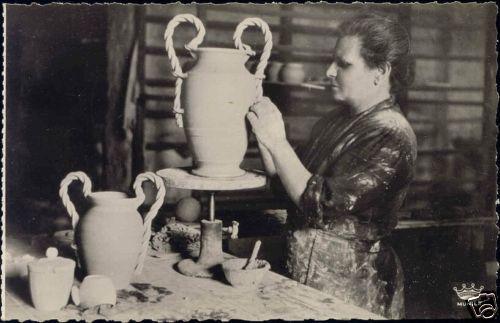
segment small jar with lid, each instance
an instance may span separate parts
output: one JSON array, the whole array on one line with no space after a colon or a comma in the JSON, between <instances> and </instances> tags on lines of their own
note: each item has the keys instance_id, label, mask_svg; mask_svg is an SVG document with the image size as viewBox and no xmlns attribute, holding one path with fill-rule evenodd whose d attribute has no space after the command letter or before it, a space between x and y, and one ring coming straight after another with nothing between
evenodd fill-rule
<instances>
[{"instance_id":1,"label":"small jar with lid","mask_svg":"<svg viewBox=\"0 0 500 323\"><path fill-rule=\"evenodd\" d=\"M47 249L46 254L47 257L33 261L28 264L28 271L30 291L33 304L37 310L44 311L57 311L67 305L74 279L75 261L67 258L59 257L57 249L52 247Z\"/></svg>"}]
</instances>

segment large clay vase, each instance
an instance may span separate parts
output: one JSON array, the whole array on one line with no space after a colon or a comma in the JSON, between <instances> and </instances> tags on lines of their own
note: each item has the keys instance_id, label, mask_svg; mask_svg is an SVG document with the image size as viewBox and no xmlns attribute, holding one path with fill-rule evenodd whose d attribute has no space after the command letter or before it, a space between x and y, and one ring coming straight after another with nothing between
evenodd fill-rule
<instances>
[{"instance_id":1,"label":"large clay vase","mask_svg":"<svg viewBox=\"0 0 500 323\"><path fill-rule=\"evenodd\" d=\"M255 77L248 72L244 65L248 58L246 53L236 49L200 48L194 51L198 58L197 64L190 72L184 84L181 101L185 110L184 119L184 125L189 147L191 151L196 164L193 174L209 177L231 177L243 175L244 171L239 168L247 149L247 131L245 123L245 117L255 97Z\"/></svg>"},{"instance_id":2,"label":"large clay vase","mask_svg":"<svg viewBox=\"0 0 500 323\"><path fill-rule=\"evenodd\" d=\"M65 179L61 182L60 195L72 219L79 262L86 275L104 275L110 278L117 289L125 288L129 284L134 273L140 273L149 245L149 241L151 234L151 222L156 215L163 202L165 191L162 179L152 173L144 173L139 175L134 184L135 191L137 196L133 198L128 197L125 193L112 191L92 192L90 179L82 172L74 172L67 175ZM75 180L83 181L83 192L89 205L86 213L80 218L68 194L68 186ZM142 188L142 181L151 180L158 190L156 200L143 220L137 209L143 202L145 197Z\"/></svg>"},{"instance_id":3,"label":"large clay vase","mask_svg":"<svg viewBox=\"0 0 500 323\"><path fill-rule=\"evenodd\" d=\"M240 37L245 26L240 27L235 37L241 45L238 49L222 48L197 48L205 33L203 25L197 18L191 15L180 15L173 18L169 23L165 32L167 53L171 62L174 76L178 77L176 85L176 97L174 101L174 108L179 126L184 127L187 140L194 161L193 174L206 177L229 177L242 176L245 172L239 168L247 149L248 141L248 134L245 121L248 110L262 92L261 85L264 70L271 50L272 42L271 34L266 23L259 19L248 22L247 25L256 25L264 29L266 34L266 55L262 54L255 76L246 69L245 64L252 53L246 45L241 44ZM186 47L197 60L194 66L187 74L182 72L174 50L172 37L174 29L181 22L193 22L198 31L198 36Z\"/></svg>"}]
</instances>

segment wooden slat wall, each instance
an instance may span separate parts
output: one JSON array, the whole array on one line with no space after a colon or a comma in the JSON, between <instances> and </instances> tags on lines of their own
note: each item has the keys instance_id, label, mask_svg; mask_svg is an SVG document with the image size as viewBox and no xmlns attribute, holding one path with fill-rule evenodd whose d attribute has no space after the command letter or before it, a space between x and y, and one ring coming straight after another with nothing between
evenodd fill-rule
<instances>
[{"instance_id":1,"label":"wooden slat wall","mask_svg":"<svg viewBox=\"0 0 500 323\"><path fill-rule=\"evenodd\" d=\"M485 179L481 174L481 153L472 149L473 145L480 146L481 131L484 114L484 72L485 24L492 23L483 18L485 14L485 8L474 4L449 5L445 6L414 4L412 8L412 48L416 66L416 81L408 94L410 106L409 117L417 134L420 150L435 151L431 154L419 154L415 183L407 202L406 208L414 210L414 216L438 218L470 213L474 216L481 216L481 211L476 208L483 193L482 184ZM475 159L470 158L470 153L478 153ZM466 202L470 197L471 203Z\"/></svg>"},{"instance_id":2,"label":"wooden slat wall","mask_svg":"<svg viewBox=\"0 0 500 323\"><path fill-rule=\"evenodd\" d=\"M274 43L271 61L302 62L309 81L321 81L325 76L337 35L336 28L344 19L348 19L363 10L378 9L385 14L403 17L409 28L412 40L412 54L415 60L416 81L402 99L419 140L419 154L416 177L402 216L427 216L433 213L432 199L429 195L436 179L442 182L452 181L459 184L459 192L478 198L483 178L477 172L478 167L468 160L474 143L481 138L482 123L484 118L484 61L485 33L484 6L458 4L445 6L416 4L400 6L328 4L284 5L277 4L269 5L232 4L228 5L170 5L145 5L144 26L144 94L144 168L153 171L163 168L189 165L191 161L186 148L183 130L176 127L171 110L174 94L174 81L164 47L163 32L169 20L179 13L193 13L203 21L207 32L202 46L233 47L232 35L238 23L247 17L256 16L268 22L273 34ZM332 108L328 93L277 83L264 82L264 92L282 109L290 140L296 144L305 141L314 122ZM175 30L175 44L182 64L191 61L188 53L181 48L195 36L194 28L181 25ZM264 46L260 31L249 29L245 32L244 41L258 51ZM254 140L250 144L244 167L261 167ZM250 60L249 67L256 61Z\"/></svg>"}]
</instances>

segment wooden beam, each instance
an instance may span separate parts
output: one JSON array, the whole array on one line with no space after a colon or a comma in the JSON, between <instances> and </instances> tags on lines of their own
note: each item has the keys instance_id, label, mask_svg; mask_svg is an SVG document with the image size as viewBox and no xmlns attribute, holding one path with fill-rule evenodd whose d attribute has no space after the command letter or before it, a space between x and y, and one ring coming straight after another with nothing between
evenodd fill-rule
<instances>
[{"instance_id":1,"label":"wooden beam","mask_svg":"<svg viewBox=\"0 0 500 323\"><path fill-rule=\"evenodd\" d=\"M484 69L485 73L484 78L484 96L485 100L483 118L483 130L482 137L484 155L483 162L483 169L487 175L483 184L484 208L490 214L492 218L496 218L496 212L495 207L497 196L497 152L496 147L497 143L498 129L495 120L498 122L498 109L497 74L498 67L497 54L498 56L496 21L497 18L496 13L498 9L493 2L483 7L486 17L485 22L486 26L485 28L486 36Z\"/></svg>"},{"instance_id":2,"label":"wooden beam","mask_svg":"<svg viewBox=\"0 0 500 323\"><path fill-rule=\"evenodd\" d=\"M144 116L145 102L142 96L139 96L136 105L137 107L134 133L132 141L132 179L144 171ZM147 8L140 6L135 7L136 13L136 38L138 42L138 56L137 75L137 79L139 86L139 93L144 93L145 65L145 22L144 24L145 9Z\"/></svg>"},{"instance_id":3,"label":"wooden beam","mask_svg":"<svg viewBox=\"0 0 500 323\"><path fill-rule=\"evenodd\" d=\"M137 33L136 27L139 22L135 16L135 8L124 6L109 6L108 11L108 40L106 45L107 61L108 102L105 120L103 156L103 168L102 189L127 191L132 180L131 170L133 159L139 156L133 152L133 143L128 139L126 133L130 131L124 121L125 98L130 68L130 62Z\"/></svg>"},{"instance_id":4,"label":"wooden beam","mask_svg":"<svg viewBox=\"0 0 500 323\"><path fill-rule=\"evenodd\" d=\"M399 221L397 227L396 225L396 230L411 229L415 229L437 227L444 227L467 226L476 226L493 225L496 223L492 217L481 217L479 218L471 218L455 220L403 220Z\"/></svg>"}]
</instances>

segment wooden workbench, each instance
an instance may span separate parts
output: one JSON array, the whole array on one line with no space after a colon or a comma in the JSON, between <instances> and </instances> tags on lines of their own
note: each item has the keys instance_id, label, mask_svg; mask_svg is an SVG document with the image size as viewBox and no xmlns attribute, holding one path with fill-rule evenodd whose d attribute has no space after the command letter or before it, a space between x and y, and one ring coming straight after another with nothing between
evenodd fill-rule
<instances>
[{"instance_id":1,"label":"wooden workbench","mask_svg":"<svg viewBox=\"0 0 500 323\"><path fill-rule=\"evenodd\" d=\"M318 320L333 319L383 319L383 318L355 306L347 304L331 296L272 272L268 272L260 286L250 291L237 289L228 284L222 276L214 279L197 278L184 276L175 270L175 264L182 258L177 254L170 254L160 257L147 256L143 273L139 276L134 278L134 282L126 289L118 291L118 300L116 306L102 309L98 314L97 309L81 310L70 302L62 311L46 313L35 310L31 304L27 285L19 280L17 282L7 280L6 286L3 319L33 320L38 321L53 319L64 321L71 319L91 321L97 319L124 321L145 319L169 321L197 319L202 320L212 319L226 321L232 319L255 321L274 319L295 320L314 319Z\"/></svg>"}]
</instances>

